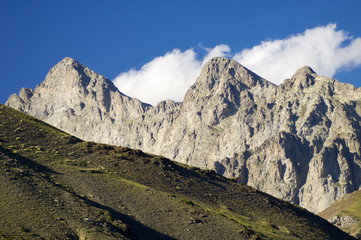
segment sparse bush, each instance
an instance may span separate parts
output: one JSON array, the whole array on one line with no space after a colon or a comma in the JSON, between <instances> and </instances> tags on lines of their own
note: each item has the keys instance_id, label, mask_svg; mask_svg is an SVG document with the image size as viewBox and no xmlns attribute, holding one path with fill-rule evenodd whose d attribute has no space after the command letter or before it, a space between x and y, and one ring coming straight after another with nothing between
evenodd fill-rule
<instances>
[{"instance_id":1,"label":"sparse bush","mask_svg":"<svg viewBox=\"0 0 361 240\"><path fill-rule=\"evenodd\" d=\"M103 171L99 169L90 169L89 172L92 173L99 173L97 174L103 173Z\"/></svg>"},{"instance_id":2,"label":"sparse bush","mask_svg":"<svg viewBox=\"0 0 361 240\"><path fill-rule=\"evenodd\" d=\"M23 232L28 232L26 233L30 232L30 230L26 228L23 227L22 226L20 230Z\"/></svg>"},{"instance_id":3,"label":"sparse bush","mask_svg":"<svg viewBox=\"0 0 361 240\"><path fill-rule=\"evenodd\" d=\"M73 144L80 142L81 142L81 140L73 136L68 136L64 137L64 138L66 142L66 143Z\"/></svg>"},{"instance_id":4,"label":"sparse bush","mask_svg":"<svg viewBox=\"0 0 361 240\"><path fill-rule=\"evenodd\" d=\"M38 151L43 151L44 149L43 148L39 146L35 146L35 149Z\"/></svg>"},{"instance_id":5,"label":"sparse bush","mask_svg":"<svg viewBox=\"0 0 361 240\"><path fill-rule=\"evenodd\" d=\"M188 205L194 206L195 204L190 200L184 199L182 199L180 200Z\"/></svg>"},{"instance_id":6,"label":"sparse bush","mask_svg":"<svg viewBox=\"0 0 361 240\"><path fill-rule=\"evenodd\" d=\"M17 128L16 128L14 132L16 133L19 132L23 131L23 129L19 127Z\"/></svg>"}]
</instances>

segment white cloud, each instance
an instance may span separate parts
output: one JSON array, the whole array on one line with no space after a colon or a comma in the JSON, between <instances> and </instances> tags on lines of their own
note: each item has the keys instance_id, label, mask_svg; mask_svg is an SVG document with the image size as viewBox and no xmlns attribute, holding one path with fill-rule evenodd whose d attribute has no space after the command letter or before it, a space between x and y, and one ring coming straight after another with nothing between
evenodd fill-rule
<instances>
[{"instance_id":1,"label":"white cloud","mask_svg":"<svg viewBox=\"0 0 361 240\"><path fill-rule=\"evenodd\" d=\"M187 90L195 81L199 74L204 63L213 57L218 56L225 56L225 54L231 50L227 45L219 45L211 49L206 49L207 53L205 57L201 60L197 60L196 53L193 49L189 49L183 52L177 49L167 53L163 56L157 57L151 61L142 66L140 70L131 69L129 72L122 73L113 80L118 89L125 94L131 97L136 97L142 101L154 105L162 100L171 99L177 101L182 101Z\"/></svg>"},{"instance_id":2,"label":"white cloud","mask_svg":"<svg viewBox=\"0 0 361 240\"><path fill-rule=\"evenodd\" d=\"M246 49L239 53L235 54L234 59L253 71L276 84L282 83L284 79L291 77L297 69L306 65L312 67L318 74L332 77L336 72L361 65L361 38L352 39L347 32L341 30L337 31L335 23L328 25L306 30L304 33L292 36L282 40L265 41L260 44L250 49ZM342 46L349 41L349 45Z\"/></svg>"},{"instance_id":3,"label":"white cloud","mask_svg":"<svg viewBox=\"0 0 361 240\"><path fill-rule=\"evenodd\" d=\"M350 69L361 65L361 37L356 38L350 37L347 32L340 30L336 30L336 24L330 24L326 26L315 27L297 35L293 35L281 40L270 40L261 42L261 44L234 54L233 58L243 65L264 78L269 80L276 84L282 83L284 79L291 77L297 69L306 65L312 67L318 74L332 77L336 72ZM132 69L128 72L122 73L113 80L120 91L132 97L138 98L144 102L150 103L154 105L161 100L170 99L177 101L182 101L185 94L189 87L193 84L200 73L202 65L215 56L232 58L231 51L229 45L218 45L213 48L209 48L201 47L208 53L200 60L197 59L197 54L193 49L189 49L183 52L177 48L163 56L157 57L147 63L139 70Z\"/></svg>"}]
</instances>

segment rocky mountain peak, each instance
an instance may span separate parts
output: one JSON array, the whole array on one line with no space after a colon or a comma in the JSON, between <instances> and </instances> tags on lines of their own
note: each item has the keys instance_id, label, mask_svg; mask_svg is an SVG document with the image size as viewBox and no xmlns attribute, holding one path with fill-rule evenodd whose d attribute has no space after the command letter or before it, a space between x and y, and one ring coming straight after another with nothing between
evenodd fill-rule
<instances>
[{"instance_id":1,"label":"rocky mountain peak","mask_svg":"<svg viewBox=\"0 0 361 240\"><path fill-rule=\"evenodd\" d=\"M298 84L300 89L308 88L313 85L315 84L315 79L317 75L310 67L306 66L297 70L291 79L293 79L295 82L297 86Z\"/></svg>"},{"instance_id":2,"label":"rocky mountain peak","mask_svg":"<svg viewBox=\"0 0 361 240\"><path fill-rule=\"evenodd\" d=\"M293 76L294 77L300 76L315 75L316 73L312 68L308 66L304 66L304 67L298 69Z\"/></svg>"},{"instance_id":3,"label":"rocky mountain peak","mask_svg":"<svg viewBox=\"0 0 361 240\"><path fill-rule=\"evenodd\" d=\"M219 120L224 118L230 114L235 112L240 103L240 98L241 92L251 88L256 83L258 79L251 75L251 73L238 63L236 61L227 59L226 58L216 57L207 62L203 67L200 75L195 82L186 93L183 104L183 111L189 114L188 119L192 119L198 116L203 119L207 119L207 125L213 125L219 122Z\"/></svg>"},{"instance_id":4,"label":"rocky mountain peak","mask_svg":"<svg viewBox=\"0 0 361 240\"><path fill-rule=\"evenodd\" d=\"M46 79L33 91L29 89L22 89L18 96L14 94L7 100L7 105L30 114L82 139L141 149L148 152L162 155L180 162L203 168L210 168L225 176L238 178L240 182L247 184L278 197L301 205L314 212L320 211L347 193L361 187L361 140L361 90L349 84L340 83L333 79L319 76L309 67L300 68L293 76L278 87L252 72L235 61L224 58L213 58L203 67L199 77L186 93L183 103L164 101L153 107L144 104L136 99L132 99L120 93L109 80L68 57L50 70Z\"/></svg>"},{"instance_id":5,"label":"rocky mountain peak","mask_svg":"<svg viewBox=\"0 0 361 240\"><path fill-rule=\"evenodd\" d=\"M226 58L216 57L207 62L202 69L201 73L194 84L189 89L185 96L184 102L185 104L196 99L203 99L207 101L211 98L221 98L236 104L237 106L239 103L239 96L242 91L250 89L257 86L262 86L266 84L270 84L268 81L263 79L237 62Z\"/></svg>"},{"instance_id":6,"label":"rocky mountain peak","mask_svg":"<svg viewBox=\"0 0 361 240\"><path fill-rule=\"evenodd\" d=\"M313 69L308 66L304 66L304 67L298 69L293 75L290 79L286 79L280 86L278 89L278 97L280 97L280 95L285 96L289 96L287 95L293 94L297 95L304 90L309 88L315 85L316 81L316 77L318 77L318 76L314 71ZM329 79L325 81L329 82Z\"/></svg>"},{"instance_id":7,"label":"rocky mountain peak","mask_svg":"<svg viewBox=\"0 0 361 240\"><path fill-rule=\"evenodd\" d=\"M49 71L44 81L38 85L34 90L25 88L21 89L19 96L15 94L11 95L6 104L24 112L28 113L60 128L70 133L75 129L79 128L78 124L83 125L81 119L87 119L88 127L93 128L97 126L93 121L105 121L114 122L114 118L121 118L129 116L140 116L148 106L137 99L132 99L121 93L109 79L97 73L71 58L66 57L52 68ZM88 139L83 136L87 134L76 135L85 139ZM134 109L129 112L129 108Z\"/></svg>"},{"instance_id":8,"label":"rocky mountain peak","mask_svg":"<svg viewBox=\"0 0 361 240\"><path fill-rule=\"evenodd\" d=\"M200 75L197 80L195 84L200 84L200 82L204 82L208 84L209 89L215 86L217 80L226 82L234 85L238 83L244 85L243 88L251 88L256 85L261 83L266 80L264 80L259 76L243 66L234 60L221 57L215 57L208 61L203 67Z\"/></svg>"},{"instance_id":9,"label":"rocky mountain peak","mask_svg":"<svg viewBox=\"0 0 361 240\"><path fill-rule=\"evenodd\" d=\"M40 84L39 87L44 88L49 88L53 89L62 88L62 89L67 88L67 90L73 89L72 92L77 91L83 92L86 94L92 91L93 88L106 88L114 92L118 91L112 82L103 76L91 70L82 64L69 57L66 57L52 68L47 75L45 81Z\"/></svg>"},{"instance_id":10,"label":"rocky mountain peak","mask_svg":"<svg viewBox=\"0 0 361 240\"><path fill-rule=\"evenodd\" d=\"M63 66L74 65L72 66L77 65L82 65L85 69L85 66L81 64L81 63L70 57L64 57L66 58L62 59L59 63L54 66L54 68L57 68Z\"/></svg>"}]
</instances>

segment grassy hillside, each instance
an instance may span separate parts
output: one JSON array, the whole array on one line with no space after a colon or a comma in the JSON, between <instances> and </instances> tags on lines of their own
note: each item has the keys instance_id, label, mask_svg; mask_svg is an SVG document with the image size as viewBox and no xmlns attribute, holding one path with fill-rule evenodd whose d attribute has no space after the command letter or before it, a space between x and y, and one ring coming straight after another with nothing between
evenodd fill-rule
<instances>
[{"instance_id":1,"label":"grassy hillside","mask_svg":"<svg viewBox=\"0 0 361 240\"><path fill-rule=\"evenodd\" d=\"M353 239L323 219L303 209L217 175L212 171L201 170L179 164L159 156L147 154L137 150L82 141L31 117L0 104L0 239L231 239Z\"/></svg>"},{"instance_id":2,"label":"grassy hillside","mask_svg":"<svg viewBox=\"0 0 361 240\"><path fill-rule=\"evenodd\" d=\"M359 190L347 195L343 198L336 202L319 214L322 217L326 219L332 219L335 223L337 225L343 230L351 235L361 239L361 190Z\"/></svg>"}]
</instances>

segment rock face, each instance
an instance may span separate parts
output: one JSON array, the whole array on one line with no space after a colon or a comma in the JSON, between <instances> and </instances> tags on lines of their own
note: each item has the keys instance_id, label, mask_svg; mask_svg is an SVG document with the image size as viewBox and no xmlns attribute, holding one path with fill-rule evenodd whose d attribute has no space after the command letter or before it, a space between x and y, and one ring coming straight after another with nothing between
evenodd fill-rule
<instances>
[{"instance_id":1,"label":"rock face","mask_svg":"<svg viewBox=\"0 0 361 240\"><path fill-rule=\"evenodd\" d=\"M27 113L78 137L87 140L125 146L164 156L197 167L213 169L218 173L227 177L238 178L241 183L249 185L275 196L300 205L314 212L319 212L341 197L360 188L361 182L361 89L318 75L309 67L300 68L291 79L287 79L280 86L276 86L235 62L224 58L214 58L204 66L199 77L186 94L183 102L163 101L154 106L150 106L119 92L112 82L70 58L66 58L51 69L45 80L33 90L23 88L18 95L14 94L7 100L6 105Z\"/></svg>"}]
</instances>

